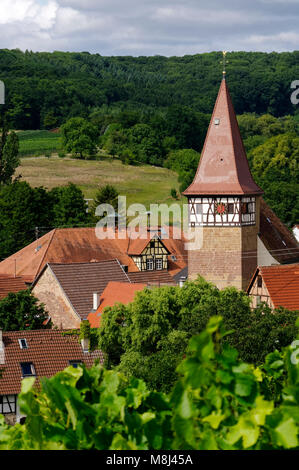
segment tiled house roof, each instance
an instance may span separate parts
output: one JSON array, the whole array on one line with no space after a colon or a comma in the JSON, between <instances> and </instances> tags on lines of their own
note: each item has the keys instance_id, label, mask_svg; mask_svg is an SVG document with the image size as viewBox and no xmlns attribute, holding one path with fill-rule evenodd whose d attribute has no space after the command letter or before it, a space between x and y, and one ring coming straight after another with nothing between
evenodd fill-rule
<instances>
[{"instance_id":1,"label":"tiled house roof","mask_svg":"<svg viewBox=\"0 0 299 470\"><path fill-rule=\"evenodd\" d=\"M2 299L6 297L9 293L16 293L22 290L26 290L29 286L30 285L27 285L24 278L22 277L8 277L0 276L0 299Z\"/></svg>"},{"instance_id":2,"label":"tiled house roof","mask_svg":"<svg viewBox=\"0 0 299 470\"><path fill-rule=\"evenodd\" d=\"M260 237L265 246L274 258L281 264L299 261L299 244L293 235L281 221L263 199L261 199L260 229Z\"/></svg>"},{"instance_id":3,"label":"tiled house roof","mask_svg":"<svg viewBox=\"0 0 299 470\"><path fill-rule=\"evenodd\" d=\"M102 294L100 298L100 303L98 308L96 312L93 312L88 315L88 319L92 327L100 327L100 322L101 316L105 307L112 306L118 303L127 304L133 301L137 291L141 291L147 286L146 284L136 283L130 284L121 282L117 282L111 281L107 285Z\"/></svg>"},{"instance_id":4,"label":"tiled house roof","mask_svg":"<svg viewBox=\"0 0 299 470\"><path fill-rule=\"evenodd\" d=\"M148 285L176 285L176 283L172 277L167 270L160 270L162 271L156 270L157 271L141 271L128 273L129 280L133 283L144 283Z\"/></svg>"},{"instance_id":5,"label":"tiled house roof","mask_svg":"<svg viewBox=\"0 0 299 470\"><path fill-rule=\"evenodd\" d=\"M77 228L55 229L40 238L0 263L0 274L11 275L12 277L16 271L16 276L28 276L32 282L47 263L58 263L62 264L73 263L87 263L93 261L97 262L114 259L118 259L121 264L128 266L128 272L138 271L138 269L128 252L130 242L132 242L127 233L120 232L116 238L107 238L101 239L97 237L95 228ZM173 229L170 227L170 238L162 238L163 243L171 254L169 257L169 271L171 275L174 275L186 266L186 253L183 239L175 239L173 236ZM151 240L153 233L148 231L147 236L148 243ZM176 255L176 261L171 260L171 255Z\"/></svg>"},{"instance_id":6,"label":"tiled house roof","mask_svg":"<svg viewBox=\"0 0 299 470\"><path fill-rule=\"evenodd\" d=\"M258 274L262 276L262 280L266 287L275 309L280 306L290 310L299 310L299 263L294 263L296 264L266 266L258 267L246 292L249 294Z\"/></svg>"},{"instance_id":7,"label":"tiled house roof","mask_svg":"<svg viewBox=\"0 0 299 470\"><path fill-rule=\"evenodd\" d=\"M84 320L88 314L92 310L93 304L93 293L101 294L109 281L113 280L120 281L124 283L129 283L130 281L128 277L117 260L107 260L107 261L88 263L80 263L60 264L50 263L44 268L48 267L52 272L65 293L76 313ZM39 276L33 285L33 286L39 281Z\"/></svg>"},{"instance_id":8,"label":"tiled house roof","mask_svg":"<svg viewBox=\"0 0 299 470\"><path fill-rule=\"evenodd\" d=\"M39 384L39 379L43 377L49 378L70 365L69 361L79 361L84 363L88 367L92 366L95 360L98 359L103 363L103 356L102 352L98 350L91 352L84 352L80 343L77 335L62 335L69 330L27 330L25 331L3 332L2 335L4 346L4 363L0 364L1 375L0 378L0 395L9 394L20 394L22 377L21 363L32 363L37 379L37 387ZM18 339L26 339L28 349L21 349Z\"/></svg>"}]
</instances>

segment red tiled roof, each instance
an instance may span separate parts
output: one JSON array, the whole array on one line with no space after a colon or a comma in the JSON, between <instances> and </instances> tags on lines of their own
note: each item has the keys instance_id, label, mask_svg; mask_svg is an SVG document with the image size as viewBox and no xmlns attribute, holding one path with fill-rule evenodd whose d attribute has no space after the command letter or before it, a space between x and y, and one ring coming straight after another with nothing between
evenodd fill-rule
<instances>
[{"instance_id":1,"label":"red tiled roof","mask_svg":"<svg viewBox=\"0 0 299 470\"><path fill-rule=\"evenodd\" d=\"M141 271L128 273L129 278L132 283L145 283L148 285L155 285L159 286L166 285L176 285L176 283L172 277L167 270L160 270L162 271L156 270L157 271Z\"/></svg>"},{"instance_id":2,"label":"red tiled roof","mask_svg":"<svg viewBox=\"0 0 299 470\"><path fill-rule=\"evenodd\" d=\"M296 264L266 266L258 267L249 287L247 291L248 293L257 275L260 274L266 286L274 306L276 308L280 306L290 310L299 310L299 263L294 263Z\"/></svg>"},{"instance_id":3,"label":"red tiled roof","mask_svg":"<svg viewBox=\"0 0 299 470\"><path fill-rule=\"evenodd\" d=\"M262 194L263 192L254 181L250 171L238 124L232 102L225 78L221 83L217 99L215 105L196 174L192 184L182 193L187 196L216 194L227 195ZM217 118L219 121L217 125L214 123Z\"/></svg>"},{"instance_id":4,"label":"red tiled roof","mask_svg":"<svg viewBox=\"0 0 299 470\"><path fill-rule=\"evenodd\" d=\"M8 277L0 276L0 299L2 299L6 297L9 293L16 293L22 290L26 290L29 286L26 283L24 278L22 277Z\"/></svg>"},{"instance_id":5,"label":"red tiled roof","mask_svg":"<svg viewBox=\"0 0 299 470\"><path fill-rule=\"evenodd\" d=\"M129 284L127 283L110 281L107 285L102 294L100 298L100 304L98 310L89 314L87 319L88 319L92 327L100 327L100 322L101 316L105 307L111 306L111 307L117 303L127 304L133 301L135 296L136 292L143 290L147 286L146 284L138 283Z\"/></svg>"},{"instance_id":6,"label":"red tiled roof","mask_svg":"<svg viewBox=\"0 0 299 470\"><path fill-rule=\"evenodd\" d=\"M265 246L272 256L280 263L288 263L299 260L299 244L293 235L272 210L265 201L261 197L260 226L260 237Z\"/></svg>"},{"instance_id":7,"label":"red tiled roof","mask_svg":"<svg viewBox=\"0 0 299 470\"><path fill-rule=\"evenodd\" d=\"M128 233L120 231L114 239L110 238L99 239L97 236L95 228L90 228L78 228L56 229L53 230L0 263L0 274L11 275L12 277L16 271L16 276L27 276L33 281L47 263L77 263L118 259L121 264L128 266L128 272L139 270L128 253L130 239ZM186 253L183 239L175 239L173 233L173 229L170 227L169 234L170 239L162 238L162 242L172 255L176 255L177 262L171 261L169 264L169 271L172 276L185 267L187 263L185 257ZM153 236L153 232L148 232L147 237L148 243Z\"/></svg>"},{"instance_id":8,"label":"red tiled roof","mask_svg":"<svg viewBox=\"0 0 299 470\"><path fill-rule=\"evenodd\" d=\"M92 352L84 353L77 335L68 335L64 336L63 333L70 330L25 330L27 331L5 332L2 333L4 346L5 364L0 364L1 373L0 382L0 395L7 394L18 394L21 389L22 373L20 363L32 362L36 373L38 387L39 379L43 377L49 378L65 368L69 366L69 360L77 360L85 363L89 368L97 358L103 363L103 355L101 351L97 350ZM28 349L21 349L18 339L26 338Z\"/></svg>"},{"instance_id":9,"label":"red tiled roof","mask_svg":"<svg viewBox=\"0 0 299 470\"><path fill-rule=\"evenodd\" d=\"M107 260L107 261L87 263L77 263L59 264L49 263L48 265L71 303L73 307L82 320L85 319L88 314L92 309L93 303L93 293L101 294L109 281L114 280L120 281L124 283L131 283L128 277L117 260ZM39 278L34 282L37 283Z\"/></svg>"}]
</instances>

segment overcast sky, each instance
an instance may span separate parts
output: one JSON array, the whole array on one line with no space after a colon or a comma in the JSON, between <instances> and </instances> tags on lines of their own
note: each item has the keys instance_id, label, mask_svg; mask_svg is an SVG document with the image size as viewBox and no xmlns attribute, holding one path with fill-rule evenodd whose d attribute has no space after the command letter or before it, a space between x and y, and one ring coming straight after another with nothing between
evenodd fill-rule
<instances>
[{"instance_id":1,"label":"overcast sky","mask_svg":"<svg viewBox=\"0 0 299 470\"><path fill-rule=\"evenodd\" d=\"M1 37L0 48L18 48L22 50L45 51L88 51L106 56L117 55L150 55L179 56L217 50L276 51L289 51L298 50L299 36L299 0L134 0L0 0L0 17Z\"/></svg>"}]
</instances>

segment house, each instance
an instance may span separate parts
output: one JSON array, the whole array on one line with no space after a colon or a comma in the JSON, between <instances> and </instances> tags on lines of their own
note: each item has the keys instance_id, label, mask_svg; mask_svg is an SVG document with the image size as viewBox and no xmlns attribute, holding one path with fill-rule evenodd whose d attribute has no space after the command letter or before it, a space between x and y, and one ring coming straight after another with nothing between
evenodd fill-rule
<instances>
[{"instance_id":1,"label":"house","mask_svg":"<svg viewBox=\"0 0 299 470\"><path fill-rule=\"evenodd\" d=\"M78 328L82 320L86 319L94 304L94 295L100 297L108 282L113 280L125 283L130 283L130 280L120 264L118 260L107 260L102 262L61 264L55 263L47 263L35 280L32 285L32 293L44 304L53 324L59 328Z\"/></svg>"},{"instance_id":2,"label":"house","mask_svg":"<svg viewBox=\"0 0 299 470\"><path fill-rule=\"evenodd\" d=\"M188 279L195 279L199 274L219 288L234 286L240 289L246 289L258 265L277 263L288 263L299 260L299 244L262 199L263 191L255 182L251 174L246 154L224 72L222 80L212 115L197 171L191 184L183 193L188 199L189 228L201 236L201 245L188 250Z\"/></svg>"},{"instance_id":3,"label":"house","mask_svg":"<svg viewBox=\"0 0 299 470\"><path fill-rule=\"evenodd\" d=\"M283 307L290 310L299 310L299 263L293 263L295 264L282 265L262 266L257 268L248 287L247 292L252 301L252 305L254 308L262 302L266 302L270 308L274 308Z\"/></svg>"},{"instance_id":4,"label":"house","mask_svg":"<svg viewBox=\"0 0 299 470\"><path fill-rule=\"evenodd\" d=\"M173 279L166 270L155 272L137 272L127 273L117 259L98 262L80 263L47 263L32 284L32 292L45 307L49 315L54 326L61 328L78 328L82 320L86 319L92 309L96 310L99 304L99 299L107 285L111 281L115 281L122 284L123 293L127 284L129 292L131 283L137 284L141 282L145 285L157 286L168 285L176 285ZM117 290L115 294L117 297Z\"/></svg>"},{"instance_id":5,"label":"house","mask_svg":"<svg viewBox=\"0 0 299 470\"><path fill-rule=\"evenodd\" d=\"M77 335L65 334L69 331L59 330L33 330L6 332L0 331L0 368L1 372L0 381L0 414L4 415L7 422L13 424L21 419L17 398L21 390L21 383L23 378L28 377L36 377L35 387L39 388L41 379L50 377L70 366L77 367L79 363L84 363L87 367L91 367L96 359L103 363L104 358L102 352L98 350L92 351L87 350L84 345L81 345Z\"/></svg>"},{"instance_id":6,"label":"house","mask_svg":"<svg viewBox=\"0 0 299 470\"><path fill-rule=\"evenodd\" d=\"M25 290L29 288L31 282L27 282L26 278L22 277L23 276L14 277L2 275L1 277L0 275L0 300L6 297L10 293L16 293L22 290Z\"/></svg>"},{"instance_id":7,"label":"house","mask_svg":"<svg viewBox=\"0 0 299 470\"><path fill-rule=\"evenodd\" d=\"M171 277L176 276L186 267L187 253L185 247L185 240L175 238L172 227L169 228L169 236L160 228L146 231L146 238L142 240L133 240L127 230L117 231L114 238L98 239L95 228L76 228L54 229L16 253L7 258L0 263L0 275L13 276L24 276L33 282L47 264L52 263L58 264L100 262L117 258L126 271L131 272L167 272Z\"/></svg>"},{"instance_id":8,"label":"house","mask_svg":"<svg viewBox=\"0 0 299 470\"><path fill-rule=\"evenodd\" d=\"M131 303L134 299L137 292L142 290L147 287L147 284L137 283L132 283L130 284L121 282L111 281L107 285L100 297L99 304L97 310L93 311L89 314L87 318L90 323L91 327L96 328L100 327L101 316L105 308L114 306L117 303L125 304Z\"/></svg>"}]
</instances>

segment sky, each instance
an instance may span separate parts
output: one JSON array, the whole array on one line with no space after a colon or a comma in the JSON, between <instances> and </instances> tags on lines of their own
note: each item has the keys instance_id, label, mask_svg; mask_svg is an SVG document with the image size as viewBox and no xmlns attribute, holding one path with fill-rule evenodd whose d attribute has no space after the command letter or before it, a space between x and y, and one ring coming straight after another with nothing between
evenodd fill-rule
<instances>
[{"instance_id":1,"label":"sky","mask_svg":"<svg viewBox=\"0 0 299 470\"><path fill-rule=\"evenodd\" d=\"M231 51L289 51L298 50L299 36L299 0L126 0L0 0L0 19L1 37L0 48L40 51L86 51L107 56L123 55L140 56L180 56L205 52L224 50Z\"/></svg>"}]
</instances>

